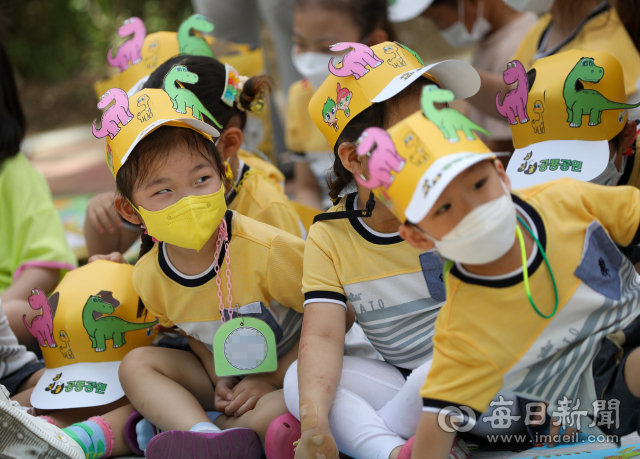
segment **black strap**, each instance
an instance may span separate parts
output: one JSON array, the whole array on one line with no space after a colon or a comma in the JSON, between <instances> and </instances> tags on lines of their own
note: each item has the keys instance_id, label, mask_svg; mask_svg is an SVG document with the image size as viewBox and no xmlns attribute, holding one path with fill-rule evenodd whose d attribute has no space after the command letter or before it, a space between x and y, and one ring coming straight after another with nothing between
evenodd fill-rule
<instances>
[{"instance_id":1,"label":"black strap","mask_svg":"<svg viewBox=\"0 0 640 459\"><path fill-rule=\"evenodd\" d=\"M319 221L330 220L342 219L357 218L366 218L371 217L373 211L375 206L375 202L373 193L371 192L367 201L365 210L350 210L335 212L328 212L320 214L315 216L313 222L314 224Z\"/></svg>"}]
</instances>

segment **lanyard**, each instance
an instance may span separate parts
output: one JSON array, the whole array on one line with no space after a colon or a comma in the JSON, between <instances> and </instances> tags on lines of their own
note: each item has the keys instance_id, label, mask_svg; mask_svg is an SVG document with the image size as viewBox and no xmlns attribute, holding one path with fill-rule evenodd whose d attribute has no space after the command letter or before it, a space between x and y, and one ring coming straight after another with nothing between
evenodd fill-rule
<instances>
[{"instance_id":1,"label":"lanyard","mask_svg":"<svg viewBox=\"0 0 640 459\"><path fill-rule=\"evenodd\" d=\"M536 243L544 260L552 280L555 296L555 305L553 311L550 315L546 315L542 314L533 301L529 284L529 280L527 262L527 255L523 237L519 226L516 226L516 234L519 240L520 244L523 268L523 277L525 289L530 303L537 314L541 317L546 319L550 319L556 314L558 306L558 293L556 283L545 252L536 236L534 235L532 231L521 218L520 216L516 216L518 220L530 234Z\"/></svg>"}]
</instances>

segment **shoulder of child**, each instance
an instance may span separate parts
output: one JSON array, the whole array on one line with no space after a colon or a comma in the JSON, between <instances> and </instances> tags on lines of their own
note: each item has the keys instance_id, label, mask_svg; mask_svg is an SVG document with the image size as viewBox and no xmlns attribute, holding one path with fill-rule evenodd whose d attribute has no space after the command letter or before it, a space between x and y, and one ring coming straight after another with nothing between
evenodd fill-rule
<instances>
[{"instance_id":1,"label":"shoulder of child","mask_svg":"<svg viewBox=\"0 0 640 459\"><path fill-rule=\"evenodd\" d=\"M302 244L304 247L304 241L300 238L292 235L283 230L261 222L240 214L236 211L232 211L233 213L231 242L239 239L250 243L268 248L272 247L276 240L284 241L289 244L295 245Z\"/></svg>"}]
</instances>

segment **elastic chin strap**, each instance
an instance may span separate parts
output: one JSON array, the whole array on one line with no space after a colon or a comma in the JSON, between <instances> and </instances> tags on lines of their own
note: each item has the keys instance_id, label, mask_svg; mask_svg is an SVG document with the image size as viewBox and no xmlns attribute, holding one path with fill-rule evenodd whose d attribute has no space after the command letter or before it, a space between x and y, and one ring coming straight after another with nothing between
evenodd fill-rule
<instances>
[{"instance_id":1,"label":"elastic chin strap","mask_svg":"<svg viewBox=\"0 0 640 459\"><path fill-rule=\"evenodd\" d=\"M357 218L366 218L371 217L375 206L375 202L373 193L371 191L369 197L366 203L366 210L350 210L335 212L330 212L319 214L314 217L313 224L319 221L330 220L344 219Z\"/></svg>"}]
</instances>

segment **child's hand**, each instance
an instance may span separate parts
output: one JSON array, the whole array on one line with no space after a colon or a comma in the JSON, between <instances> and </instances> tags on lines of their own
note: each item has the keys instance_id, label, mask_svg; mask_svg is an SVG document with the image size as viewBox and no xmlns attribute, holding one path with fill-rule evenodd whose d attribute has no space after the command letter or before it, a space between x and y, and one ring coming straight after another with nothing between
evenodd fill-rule
<instances>
[{"instance_id":1,"label":"child's hand","mask_svg":"<svg viewBox=\"0 0 640 459\"><path fill-rule=\"evenodd\" d=\"M113 233L118 227L122 226L123 223L113 204L115 197L115 192L104 192L93 197L89 202L87 208L87 218L89 222L95 229L99 233L103 233L106 231Z\"/></svg>"},{"instance_id":2,"label":"child's hand","mask_svg":"<svg viewBox=\"0 0 640 459\"><path fill-rule=\"evenodd\" d=\"M214 404L217 412L225 413L225 410L230 403L233 397L233 388L239 383L239 379L235 377L222 377L215 386L215 393Z\"/></svg>"},{"instance_id":3,"label":"child's hand","mask_svg":"<svg viewBox=\"0 0 640 459\"><path fill-rule=\"evenodd\" d=\"M105 260L123 264L128 264L128 262L123 255L119 252L113 252L107 255L99 255L101 254L94 255L89 258L88 262L91 263L97 260Z\"/></svg>"},{"instance_id":4,"label":"child's hand","mask_svg":"<svg viewBox=\"0 0 640 459\"><path fill-rule=\"evenodd\" d=\"M233 390L233 397L230 404L225 408L224 413L229 416L233 415L237 417L242 415L248 411L254 408L258 400L268 393L279 389L261 375L249 375L237 384Z\"/></svg>"},{"instance_id":5,"label":"child's hand","mask_svg":"<svg viewBox=\"0 0 640 459\"><path fill-rule=\"evenodd\" d=\"M303 431L295 451L295 459L315 459L318 457L324 457L327 459L334 459L338 457L339 453L335 440L330 431L317 427Z\"/></svg>"}]
</instances>

